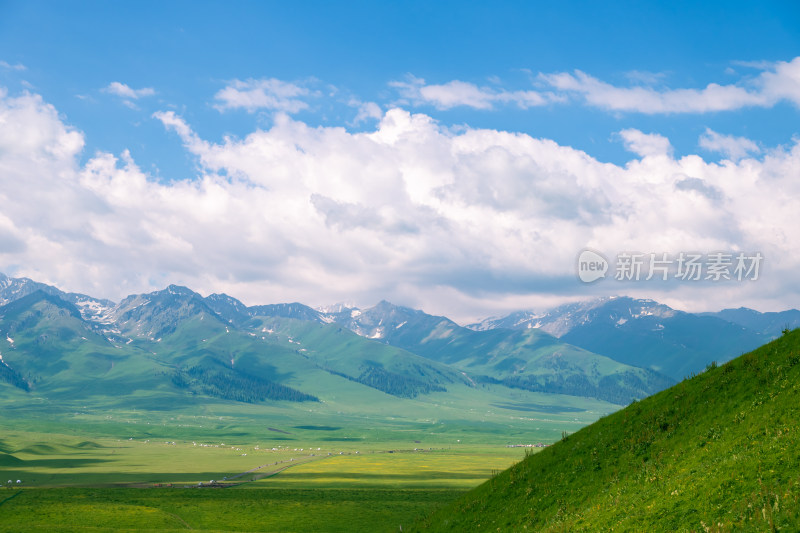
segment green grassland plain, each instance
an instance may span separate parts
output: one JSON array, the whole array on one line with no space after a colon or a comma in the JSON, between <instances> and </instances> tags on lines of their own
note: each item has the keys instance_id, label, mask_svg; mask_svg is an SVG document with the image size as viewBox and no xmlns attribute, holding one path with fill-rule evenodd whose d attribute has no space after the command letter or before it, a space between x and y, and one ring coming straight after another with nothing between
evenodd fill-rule
<instances>
[{"instance_id":1,"label":"green grassland plain","mask_svg":"<svg viewBox=\"0 0 800 533\"><path fill-rule=\"evenodd\" d=\"M373 443L369 446L351 442L310 441L302 446L284 441L253 443L197 442L102 438L80 441L74 436L5 431L0 447L13 453L0 454L1 483L13 482L0 491L0 531L101 531L108 530L167 531L187 529L217 531L395 531L452 499L523 457L520 448L459 443L414 449L400 442Z\"/></svg>"},{"instance_id":2,"label":"green grassland plain","mask_svg":"<svg viewBox=\"0 0 800 533\"><path fill-rule=\"evenodd\" d=\"M523 458L524 449L508 445L552 442L617 408L611 404L550 395L520 394L520 398L500 398L488 405L429 396L425 402L403 401L403 410L390 403L260 404L237 404L209 399L199 408L115 410L79 401L53 404L7 399L0 423L0 531L173 531L189 529L204 531L396 531L450 501Z\"/></svg>"}]
</instances>

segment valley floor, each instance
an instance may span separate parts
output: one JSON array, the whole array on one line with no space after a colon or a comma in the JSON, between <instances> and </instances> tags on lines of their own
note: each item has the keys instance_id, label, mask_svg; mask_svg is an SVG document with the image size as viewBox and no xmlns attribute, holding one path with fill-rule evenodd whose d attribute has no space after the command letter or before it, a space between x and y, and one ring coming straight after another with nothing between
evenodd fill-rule
<instances>
[{"instance_id":1,"label":"valley floor","mask_svg":"<svg viewBox=\"0 0 800 533\"><path fill-rule=\"evenodd\" d=\"M323 441L284 444L279 441L244 444L246 437L226 443L220 439L180 441L146 438L117 439L106 437L88 438L54 433L36 433L6 429L0 441L0 531L255 531L278 532L399 531L522 458L523 450L502 444L440 443L427 446L407 442L361 443ZM330 431L324 426L307 426L325 434Z\"/></svg>"},{"instance_id":2,"label":"valley floor","mask_svg":"<svg viewBox=\"0 0 800 533\"><path fill-rule=\"evenodd\" d=\"M175 404L174 396L134 398L136 407L107 407L112 399L56 401L10 391L0 412L0 531L167 531L372 532L409 530L412 524L521 460L526 452L542 449L518 446L553 442L619 407L602 401L511 390L501 394L488 387L477 390L433 393L416 400L398 400L386 394L331 399L325 402L244 404L206 398L191 405Z\"/></svg>"}]
</instances>

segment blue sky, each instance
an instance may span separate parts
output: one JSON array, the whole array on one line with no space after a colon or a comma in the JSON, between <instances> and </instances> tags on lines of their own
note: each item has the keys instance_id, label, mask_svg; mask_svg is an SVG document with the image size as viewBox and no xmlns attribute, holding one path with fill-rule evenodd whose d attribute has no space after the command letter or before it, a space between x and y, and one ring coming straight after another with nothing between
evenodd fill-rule
<instances>
[{"instance_id":1,"label":"blue sky","mask_svg":"<svg viewBox=\"0 0 800 533\"><path fill-rule=\"evenodd\" d=\"M270 116L242 113L220 114L209 105L213 95L231 80L271 78L306 84L324 92L327 85L335 87L338 95L313 99L312 108L298 116L310 124L349 125L355 111L344 103L352 97L389 107L399 96L388 84L412 75L432 84L460 80L481 86L529 89L536 74L581 71L611 84L628 86L654 79L658 87L701 88L710 83L734 83L757 73L737 63L788 60L800 47L800 8L794 2L764 3L740 2L623 2L610 7L604 2L573 2L558 6L533 2L238 2L227 5L205 2L110 3L106 2L1 2L0 45L7 63L26 65L25 72L3 72L8 88L27 81L87 134L87 148L119 152L127 147L140 160L156 166L165 178L187 169L175 146L157 146L170 139L154 140L156 124L144 124L152 112L166 106L179 108L205 138L218 139L226 133L241 135L269 124ZM786 142L796 131L784 105L754 111L753 115L719 113L685 116L603 112L576 105L554 105L522 111L516 106L499 106L491 112L460 106L445 110L419 105L443 123L520 131L580 148L601 159L623 163L626 155L611 133L625 127L661 131L684 154L696 149L698 137L706 127L762 140L770 145ZM121 80L132 88L153 87L157 97L137 103L139 112L119 107L119 100L101 91L111 80Z\"/></svg>"},{"instance_id":2,"label":"blue sky","mask_svg":"<svg viewBox=\"0 0 800 533\"><path fill-rule=\"evenodd\" d=\"M523 2L17 2L0 0L0 86L6 143L0 156L10 206L0 211L0 266L8 275L26 275L111 299L176 282L207 292L228 292L252 304L299 299L315 306L346 299L367 306L382 298L465 319L615 292L649 296L689 310L749 305L765 309L795 307L798 258L791 245L796 230L786 227L796 199L795 163L800 89L800 9L795 2L577 2L555 3ZM588 286L576 281L573 259L586 246L613 257L622 250L653 252L765 250L765 272L758 284L615 284L608 279ZM52 216L52 200L64 218L31 215L39 210ZM59 200L48 197L64 187Z\"/></svg>"}]
</instances>

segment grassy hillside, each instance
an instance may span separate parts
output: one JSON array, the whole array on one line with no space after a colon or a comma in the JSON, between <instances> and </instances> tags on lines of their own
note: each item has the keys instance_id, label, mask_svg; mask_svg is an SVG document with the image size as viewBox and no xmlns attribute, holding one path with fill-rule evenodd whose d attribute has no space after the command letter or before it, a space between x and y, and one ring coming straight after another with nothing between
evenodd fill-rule
<instances>
[{"instance_id":1,"label":"grassy hillside","mask_svg":"<svg viewBox=\"0 0 800 533\"><path fill-rule=\"evenodd\" d=\"M335 324L322 324L304 320L276 317L256 317L246 324L254 331L259 332L272 342L294 348L297 354L320 368L332 373L396 396L409 398L431 392L445 392L447 386L457 383L466 384L470 382L454 369L390 345L364 338Z\"/></svg>"},{"instance_id":2,"label":"grassy hillside","mask_svg":"<svg viewBox=\"0 0 800 533\"><path fill-rule=\"evenodd\" d=\"M141 388L157 390L167 385L167 381L154 374L152 367L136 350L117 348L82 321L76 308L58 297L36 291L0 309L0 347L4 372L0 372L0 380L35 395L45 394L62 399L129 395Z\"/></svg>"},{"instance_id":3,"label":"grassy hillside","mask_svg":"<svg viewBox=\"0 0 800 533\"><path fill-rule=\"evenodd\" d=\"M800 518L800 332L796 330L756 350L719 367L713 366L703 373L600 420L496 476L454 503L418 524L417 530L439 531L796 531Z\"/></svg>"},{"instance_id":4,"label":"grassy hillside","mask_svg":"<svg viewBox=\"0 0 800 533\"><path fill-rule=\"evenodd\" d=\"M228 326L192 292L175 286L157 293L129 298L122 312L121 330L114 330L111 342L80 317L77 307L57 297L38 290L0 309L0 382L54 400L86 400L97 395L104 402L113 397L115 403L133 398L134 393L147 394L154 391L162 403L196 403L205 396L254 403L269 401L316 401L320 399L312 390L330 388L357 393L367 388L397 397L412 398L432 392L445 392L447 384L469 384L469 380L453 369L377 341L366 339L341 327L288 318L266 317L250 319L247 331ZM147 408L136 401L130 401L130 407Z\"/></svg>"}]
</instances>

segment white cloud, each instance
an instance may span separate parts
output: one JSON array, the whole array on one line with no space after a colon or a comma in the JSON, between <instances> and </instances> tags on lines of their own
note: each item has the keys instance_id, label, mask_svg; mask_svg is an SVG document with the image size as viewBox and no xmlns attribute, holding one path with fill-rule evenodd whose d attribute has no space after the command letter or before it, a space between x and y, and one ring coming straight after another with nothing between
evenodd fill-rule
<instances>
[{"instance_id":1,"label":"white cloud","mask_svg":"<svg viewBox=\"0 0 800 533\"><path fill-rule=\"evenodd\" d=\"M26 66L20 63L14 64L10 64L6 61L0 60L0 68L3 68L13 70L21 71L28 70Z\"/></svg>"},{"instance_id":2,"label":"white cloud","mask_svg":"<svg viewBox=\"0 0 800 533\"><path fill-rule=\"evenodd\" d=\"M577 283L573 268L578 251L588 246L610 256L620 251L757 250L766 256L760 281L709 287L691 284L635 288L651 297L686 303L711 302L712 308L756 302L774 307L794 306L800 293L800 228L795 224L800 144L765 152L761 157L712 163L696 155L674 158L667 138L628 129L619 136L638 155L623 166L600 162L577 149L519 133L467 128L456 132L443 128L428 116L391 108L372 130L356 134L339 127L313 127L279 113L272 128L216 143L202 139L183 118L170 111L153 115L180 138L201 168L195 180L159 181L141 170L127 151L117 156L100 151L82 165L83 135L65 124L54 108L35 95L11 97L2 92L0 102L0 202L0 266L12 275L26 275L72 290L115 298L180 282L204 293L225 291L252 304L299 300L314 305L350 299L367 306L382 298L452 316L472 318L505 304L517 306L618 290L613 280L586 287Z\"/></svg>"},{"instance_id":3,"label":"white cloud","mask_svg":"<svg viewBox=\"0 0 800 533\"><path fill-rule=\"evenodd\" d=\"M164 126L175 131L183 141L185 145L189 147L194 151L199 151L207 148L207 144L202 141L191 129L186 122L172 111L166 112L157 112L153 113L152 117L162 122Z\"/></svg>"},{"instance_id":4,"label":"white cloud","mask_svg":"<svg viewBox=\"0 0 800 533\"><path fill-rule=\"evenodd\" d=\"M441 111L461 106L484 110L496 109L498 105L515 105L522 109L569 101L569 96L582 98L588 105L616 112L635 112L648 114L699 113L730 111L748 107L771 107L784 100L800 107L800 56L790 61L737 63L741 66L761 71L757 76L744 78L733 84L710 83L702 88L674 88L661 87L666 77L664 73L632 71L625 75L637 85L626 87L615 86L579 70L569 73L541 73L535 78L539 84L549 85L553 90L511 90L499 87L480 87L472 83L456 80L440 84L427 84L424 79L410 75L403 81L393 81L388 84L399 92L402 104L430 105Z\"/></svg>"},{"instance_id":5,"label":"white cloud","mask_svg":"<svg viewBox=\"0 0 800 533\"><path fill-rule=\"evenodd\" d=\"M226 87L216 93L215 98L220 103L214 106L221 111L232 109L244 109L249 112L253 112L259 109L265 109L290 113L296 113L309 107L304 98L312 95L311 90L292 83L271 78L263 79L234 80Z\"/></svg>"},{"instance_id":6,"label":"white cloud","mask_svg":"<svg viewBox=\"0 0 800 533\"><path fill-rule=\"evenodd\" d=\"M761 88L762 92L769 102L776 103L779 101L788 101L792 103L796 106L800 106L800 56L789 62L780 61L775 63L772 68L766 70L757 78L756 85Z\"/></svg>"},{"instance_id":7,"label":"white cloud","mask_svg":"<svg viewBox=\"0 0 800 533\"><path fill-rule=\"evenodd\" d=\"M749 91L745 88L731 85L725 86L712 83L703 89L677 89L660 91L654 88L638 86L634 87L617 87L599 80L581 71L577 71L573 74L565 73L542 75L541 78L558 90L582 95L588 104L613 111L632 111L650 114L691 112L698 113L729 110L749 106L763 106L767 104L766 98L761 94Z\"/></svg>"},{"instance_id":8,"label":"white cloud","mask_svg":"<svg viewBox=\"0 0 800 533\"><path fill-rule=\"evenodd\" d=\"M383 115L381 108L376 102L362 102L356 99L351 99L348 103L349 106L357 108L357 113L352 122L353 125L357 125L372 120L380 120Z\"/></svg>"},{"instance_id":9,"label":"white cloud","mask_svg":"<svg viewBox=\"0 0 800 533\"><path fill-rule=\"evenodd\" d=\"M424 79L408 76L407 81L392 81L389 85L397 89L403 98L416 105L432 105L438 109L444 110L462 106L486 110L493 109L496 104L513 104L523 109L544 105L560 99L551 93L542 93L531 90L510 91L485 87L479 87L471 83L458 80L454 80L443 84L426 84Z\"/></svg>"},{"instance_id":10,"label":"white cloud","mask_svg":"<svg viewBox=\"0 0 800 533\"><path fill-rule=\"evenodd\" d=\"M732 160L738 160L750 154L756 154L760 153L760 149L758 145L751 140L746 138L720 134L708 128L699 139L699 146L709 151L722 153Z\"/></svg>"},{"instance_id":11,"label":"white cloud","mask_svg":"<svg viewBox=\"0 0 800 533\"><path fill-rule=\"evenodd\" d=\"M148 88L134 89L125 84L116 81L109 84L104 90L104 91L121 97L127 100L136 100L145 97L155 95L155 90L152 88Z\"/></svg>"},{"instance_id":12,"label":"white cloud","mask_svg":"<svg viewBox=\"0 0 800 533\"><path fill-rule=\"evenodd\" d=\"M800 56L788 62L779 61L771 64L760 63L748 65L763 71L753 79L743 79L737 84L721 85L713 82L703 88L659 89L648 86L620 87L607 83L578 70L573 73L540 74L540 79L563 93L582 96L587 104L609 110L635 112L650 114L665 113L700 113L735 110L747 107L771 107L784 100L800 107Z\"/></svg>"},{"instance_id":13,"label":"white cloud","mask_svg":"<svg viewBox=\"0 0 800 533\"><path fill-rule=\"evenodd\" d=\"M440 109L447 109L458 106L463 106L472 107L478 109L490 109L495 98L495 94L485 89L482 89L470 83L455 80L441 85L424 85L419 87L419 99L433 104Z\"/></svg>"},{"instance_id":14,"label":"white cloud","mask_svg":"<svg viewBox=\"0 0 800 533\"><path fill-rule=\"evenodd\" d=\"M642 157L655 156L663 156L668 157L672 155L672 147L670 141L666 138L657 134L647 134L635 129L626 129L619 133L627 150L628 150Z\"/></svg>"}]
</instances>

